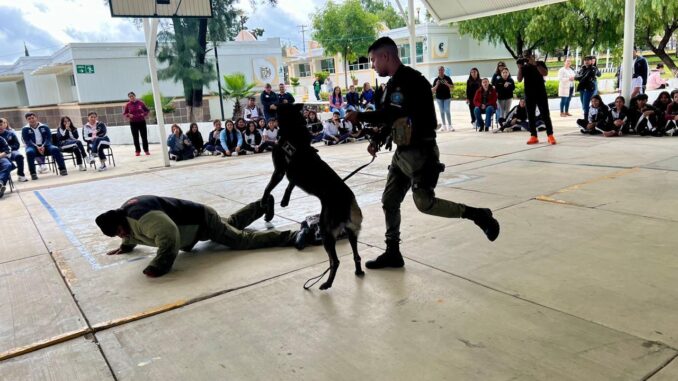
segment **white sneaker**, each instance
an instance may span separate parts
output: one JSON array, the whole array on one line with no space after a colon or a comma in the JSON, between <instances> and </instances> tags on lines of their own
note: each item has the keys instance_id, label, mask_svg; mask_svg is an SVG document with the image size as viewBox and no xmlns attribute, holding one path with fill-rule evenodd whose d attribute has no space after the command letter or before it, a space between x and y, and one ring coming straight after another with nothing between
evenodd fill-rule
<instances>
[{"instance_id":1,"label":"white sneaker","mask_svg":"<svg viewBox=\"0 0 678 381\"><path fill-rule=\"evenodd\" d=\"M26 182L29 180L24 176L18 176L18 181L21 182Z\"/></svg>"},{"instance_id":2,"label":"white sneaker","mask_svg":"<svg viewBox=\"0 0 678 381\"><path fill-rule=\"evenodd\" d=\"M448 125L447 127L447 131L452 132L456 131L455 130L453 126L452 125Z\"/></svg>"},{"instance_id":3,"label":"white sneaker","mask_svg":"<svg viewBox=\"0 0 678 381\"><path fill-rule=\"evenodd\" d=\"M87 170L85 166L82 164L79 165L79 170L81 171L85 171Z\"/></svg>"},{"instance_id":4,"label":"white sneaker","mask_svg":"<svg viewBox=\"0 0 678 381\"><path fill-rule=\"evenodd\" d=\"M100 172L105 171L107 170L107 166L104 164L102 164L97 170Z\"/></svg>"},{"instance_id":5,"label":"white sneaker","mask_svg":"<svg viewBox=\"0 0 678 381\"><path fill-rule=\"evenodd\" d=\"M39 165L39 167L38 172L40 173L44 173L48 171L48 170L45 164L43 164Z\"/></svg>"},{"instance_id":6,"label":"white sneaker","mask_svg":"<svg viewBox=\"0 0 678 381\"><path fill-rule=\"evenodd\" d=\"M437 132L444 132L445 130L445 126L443 126L441 125L437 130Z\"/></svg>"},{"instance_id":7,"label":"white sneaker","mask_svg":"<svg viewBox=\"0 0 678 381\"><path fill-rule=\"evenodd\" d=\"M88 159L90 164L95 164L95 158L90 152L88 155Z\"/></svg>"},{"instance_id":8,"label":"white sneaker","mask_svg":"<svg viewBox=\"0 0 678 381\"><path fill-rule=\"evenodd\" d=\"M238 156L238 152L232 152L231 156Z\"/></svg>"}]
</instances>

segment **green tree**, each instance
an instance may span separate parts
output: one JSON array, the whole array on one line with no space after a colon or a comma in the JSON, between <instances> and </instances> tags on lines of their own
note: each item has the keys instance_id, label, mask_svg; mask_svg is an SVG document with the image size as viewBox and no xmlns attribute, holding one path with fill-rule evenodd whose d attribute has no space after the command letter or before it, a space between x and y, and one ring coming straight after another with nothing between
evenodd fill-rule
<instances>
[{"instance_id":1,"label":"green tree","mask_svg":"<svg viewBox=\"0 0 678 381\"><path fill-rule=\"evenodd\" d=\"M666 47L671 37L678 29L678 2L674 0L637 0L636 5L636 17L635 30L636 44L642 47L646 47L653 51L673 73L678 77L678 68L675 62L666 52ZM618 37L619 43L621 43L623 36L624 0L609 0L601 4L591 0L587 0L582 3L587 12L599 18L607 18L617 21L614 30Z\"/></svg>"},{"instance_id":2,"label":"green tree","mask_svg":"<svg viewBox=\"0 0 678 381\"><path fill-rule=\"evenodd\" d=\"M241 117L241 113L242 115L240 100L253 95L252 89L255 87L255 83L248 83L244 74L239 72L237 72L232 74L223 76L224 83L223 86L223 90L224 98L228 100L233 99L234 101L233 118Z\"/></svg>"},{"instance_id":3,"label":"green tree","mask_svg":"<svg viewBox=\"0 0 678 381\"><path fill-rule=\"evenodd\" d=\"M390 29L400 28L406 26L406 21L396 10L390 3L382 0L360 0L361 3L365 10L373 14Z\"/></svg>"},{"instance_id":4,"label":"green tree","mask_svg":"<svg viewBox=\"0 0 678 381\"><path fill-rule=\"evenodd\" d=\"M357 58L357 54L365 53L370 45L377 37L376 27L378 20L377 16L364 10L359 0L348 0L341 4L337 4L330 0L325 6L319 9L312 15L313 39L319 42L327 55L341 54L344 62L345 84L348 88L348 62Z\"/></svg>"}]
</instances>

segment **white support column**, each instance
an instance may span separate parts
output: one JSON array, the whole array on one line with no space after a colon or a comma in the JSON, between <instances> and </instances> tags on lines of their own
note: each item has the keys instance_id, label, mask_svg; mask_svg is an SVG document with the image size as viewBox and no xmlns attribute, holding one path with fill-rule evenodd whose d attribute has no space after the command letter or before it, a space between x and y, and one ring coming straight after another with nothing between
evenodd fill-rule
<instances>
[{"instance_id":1,"label":"white support column","mask_svg":"<svg viewBox=\"0 0 678 381\"><path fill-rule=\"evenodd\" d=\"M622 68L621 95L624 96L628 105L630 101L630 96L632 91L631 87L633 68L633 51L635 27L635 8L636 0L625 0L624 31L623 53Z\"/></svg>"},{"instance_id":2,"label":"white support column","mask_svg":"<svg viewBox=\"0 0 678 381\"><path fill-rule=\"evenodd\" d=\"M157 62L155 54L157 40L158 20L145 18L143 21L144 32L146 39L146 46L152 90L154 98L154 104L156 117L158 126L159 138L161 145L161 152L159 153L163 158L164 166L169 167L170 165L166 140L166 135L164 125L164 115L162 109L162 100L160 96L159 86L157 76Z\"/></svg>"},{"instance_id":3,"label":"white support column","mask_svg":"<svg viewBox=\"0 0 678 381\"><path fill-rule=\"evenodd\" d=\"M414 0L408 0L408 17L409 21L408 24L409 33L410 55L410 65L412 68L416 68L416 38L415 27L414 4Z\"/></svg>"}]
</instances>

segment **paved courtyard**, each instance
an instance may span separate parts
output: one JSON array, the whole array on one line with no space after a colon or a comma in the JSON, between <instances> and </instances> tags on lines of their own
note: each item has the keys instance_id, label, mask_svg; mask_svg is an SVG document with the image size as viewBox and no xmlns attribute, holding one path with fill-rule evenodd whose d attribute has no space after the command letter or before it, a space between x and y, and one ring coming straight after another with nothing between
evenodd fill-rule
<instances>
[{"instance_id":1,"label":"paved courtyard","mask_svg":"<svg viewBox=\"0 0 678 381\"><path fill-rule=\"evenodd\" d=\"M260 197L273 167L268 154L231 158L202 157L163 168L158 146L152 146L153 156L135 158L129 146L114 146L117 166L104 173L76 172L69 163L70 176L43 175L40 180L21 184L0 201L3 228L0 239L0 376L2 380L632 380L678 380L678 139L672 138L609 138L581 136L571 119L554 118L559 145L526 146L527 133L477 133L471 129L465 114L455 115L456 132L439 134L440 159L447 165L436 190L439 197L493 209L503 228L497 241L491 244L472 222L431 217L418 213L409 194L403 205L403 270L369 271L363 279L354 277L349 244L341 240L338 249L343 261L332 289L304 291L302 283L326 269L327 256L321 247L235 251L210 243L200 244L193 252L180 254L171 273L155 280L141 274L155 250L139 247L130 255L106 256L120 241L103 236L93 222L96 215L136 195L151 194L179 197L206 203L225 215ZM359 247L365 261L384 251L384 225L380 199L391 154L387 152L349 181L365 216ZM368 161L365 142L319 148L323 158L341 175ZM319 201L297 189L288 208L276 208L275 229L295 228L305 216L319 212ZM274 194L279 202L286 184L281 183ZM266 229L264 221L257 221L251 228Z\"/></svg>"}]
</instances>

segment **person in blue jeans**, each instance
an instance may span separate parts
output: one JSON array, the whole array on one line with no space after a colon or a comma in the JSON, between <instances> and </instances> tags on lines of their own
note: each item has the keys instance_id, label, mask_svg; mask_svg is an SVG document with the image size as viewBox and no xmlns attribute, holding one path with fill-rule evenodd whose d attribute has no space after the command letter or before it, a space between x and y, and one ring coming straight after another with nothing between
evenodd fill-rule
<instances>
[{"instance_id":1,"label":"person in blue jeans","mask_svg":"<svg viewBox=\"0 0 678 381\"><path fill-rule=\"evenodd\" d=\"M63 157L59 148L53 145L51 141L51 131L48 126L39 122L37 116L34 112L27 112L25 115L28 124L22 128L22 139L26 147L26 153L29 171L32 180L38 180L35 165L35 159L38 157L44 157L48 155L52 156L56 162L61 176L65 176L68 174L65 165Z\"/></svg>"},{"instance_id":2,"label":"person in blue jeans","mask_svg":"<svg viewBox=\"0 0 678 381\"><path fill-rule=\"evenodd\" d=\"M451 91L454 87L453 83L450 77L445 74L445 68L441 65L438 69L438 76L433 80L432 91L435 95L435 99L438 105L441 118L439 132L446 130L449 131L454 131L451 120L450 104L451 100Z\"/></svg>"},{"instance_id":3,"label":"person in blue jeans","mask_svg":"<svg viewBox=\"0 0 678 381\"><path fill-rule=\"evenodd\" d=\"M591 98L594 94L596 87L596 76L597 68L592 65L592 56L588 56L584 58L584 63L575 77L575 80L579 81L577 89L580 93L580 99L584 113L584 120L588 119L588 115Z\"/></svg>"},{"instance_id":4,"label":"person in blue jeans","mask_svg":"<svg viewBox=\"0 0 678 381\"><path fill-rule=\"evenodd\" d=\"M473 101L475 106L474 113L476 121L476 125L479 131L488 131L492 121L492 117L497 107L497 102L498 96L496 91L492 86L487 78L482 78L481 87L477 90ZM482 115L485 114L484 129L483 128L483 122Z\"/></svg>"},{"instance_id":5,"label":"person in blue jeans","mask_svg":"<svg viewBox=\"0 0 678 381\"><path fill-rule=\"evenodd\" d=\"M4 138L0 137L0 198L3 198L6 188L6 186L10 178L10 172L16 168L10 159L11 149L8 143Z\"/></svg>"}]
</instances>

